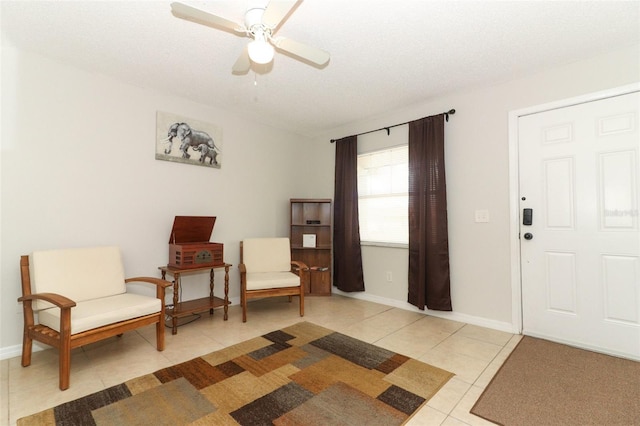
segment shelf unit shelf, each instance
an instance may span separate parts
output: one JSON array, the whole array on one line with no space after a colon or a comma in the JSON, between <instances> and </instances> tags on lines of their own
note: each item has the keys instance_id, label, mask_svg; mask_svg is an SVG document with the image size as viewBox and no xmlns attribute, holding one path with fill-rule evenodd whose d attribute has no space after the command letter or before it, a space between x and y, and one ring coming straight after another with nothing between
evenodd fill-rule
<instances>
[{"instance_id":1,"label":"shelf unit shelf","mask_svg":"<svg viewBox=\"0 0 640 426\"><path fill-rule=\"evenodd\" d=\"M223 298L215 297L206 297L177 303L176 307L167 307L165 310L167 315L178 317L192 316L195 313L210 311L214 308L222 307L228 304Z\"/></svg>"}]
</instances>

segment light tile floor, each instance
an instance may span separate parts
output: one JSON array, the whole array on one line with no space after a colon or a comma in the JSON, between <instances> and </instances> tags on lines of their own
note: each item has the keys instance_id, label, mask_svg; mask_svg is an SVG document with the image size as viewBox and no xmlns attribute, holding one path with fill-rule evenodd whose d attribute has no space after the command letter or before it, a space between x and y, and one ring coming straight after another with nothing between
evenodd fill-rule
<instances>
[{"instance_id":1,"label":"light tile floor","mask_svg":"<svg viewBox=\"0 0 640 426\"><path fill-rule=\"evenodd\" d=\"M230 306L228 321L223 321L222 311L217 309L212 317L205 313L197 321L179 327L177 335L172 335L170 329L166 330L166 348L162 353L155 350L155 328L149 327L126 333L120 338L113 338L74 350L72 357L71 387L63 392L58 389L57 354L50 350L34 352L31 367L21 368L19 357L0 361L0 424L15 425L18 418L22 417L154 371L305 320L420 360L455 373L454 377L410 420L409 425L488 425L492 424L468 412L493 376L520 339L520 336L355 299L334 295L330 297L306 297L305 302L305 317L299 318L296 301L289 304L285 298L275 298L256 301L249 304L247 323L242 323L240 306Z\"/></svg>"}]
</instances>

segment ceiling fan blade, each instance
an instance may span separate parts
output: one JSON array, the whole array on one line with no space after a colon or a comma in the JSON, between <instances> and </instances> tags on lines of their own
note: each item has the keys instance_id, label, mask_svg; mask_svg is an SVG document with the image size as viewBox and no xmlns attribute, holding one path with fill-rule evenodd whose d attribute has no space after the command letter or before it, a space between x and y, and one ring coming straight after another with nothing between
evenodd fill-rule
<instances>
[{"instance_id":1,"label":"ceiling fan blade","mask_svg":"<svg viewBox=\"0 0 640 426\"><path fill-rule=\"evenodd\" d=\"M274 41L274 45L279 49L292 54L306 60L321 66L326 64L330 58L330 54L322 49L317 48L289 39L281 37Z\"/></svg>"},{"instance_id":2,"label":"ceiling fan blade","mask_svg":"<svg viewBox=\"0 0 640 426\"><path fill-rule=\"evenodd\" d=\"M178 2L173 2L171 5L173 15L179 18L207 26L230 31L237 33L246 33L246 30L243 25L224 18Z\"/></svg>"},{"instance_id":3,"label":"ceiling fan blade","mask_svg":"<svg viewBox=\"0 0 640 426\"><path fill-rule=\"evenodd\" d=\"M246 74L250 69L251 64L250 63L250 59L248 53L248 48L246 45L243 51L238 58L234 64L232 68L232 74Z\"/></svg>"},{"instance_id":4,"label":"ceiling fan blade","mask_svg":"<svg viewBox=\"0 0 640 426\"><path fill-rule=\"evenodd\" d=\"M275 28L279 26L282 21L297 4L301 0L271 0L265 10L262 19L263 24L275 32Z\"/></svg>"}]
</instances>

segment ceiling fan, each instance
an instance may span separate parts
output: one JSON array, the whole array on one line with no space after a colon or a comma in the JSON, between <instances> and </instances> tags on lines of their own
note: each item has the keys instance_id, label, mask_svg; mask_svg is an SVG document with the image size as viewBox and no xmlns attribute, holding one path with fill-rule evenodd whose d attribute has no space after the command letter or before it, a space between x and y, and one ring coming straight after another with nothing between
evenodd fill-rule
<instances>
[{"instance_id":1,"label":"ceiling fan","mask_svg":"<svg viewBox=\"0 0 640 426\"><path fill-rule=\"evenodd\" d=\"M266 6L249 7L245 14L244 25L176 1L171 4L172 12L176 17L214 28L229 31L240 36L252 38L232 67L233 73L244 74L248 72L251 66L251 61L258 64L266 64L272 61L275 49L288 53L299 59L321 66L325 65L330 59L329 52L283 37L274 37L275 33L284 20L300 0L270 0Z\"/></svg>"}]
</instances>

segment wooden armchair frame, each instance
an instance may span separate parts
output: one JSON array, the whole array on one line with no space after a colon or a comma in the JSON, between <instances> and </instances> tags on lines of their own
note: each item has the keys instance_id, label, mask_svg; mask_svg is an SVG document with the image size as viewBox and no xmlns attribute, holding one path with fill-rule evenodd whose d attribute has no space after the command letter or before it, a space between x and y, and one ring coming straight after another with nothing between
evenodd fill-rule
<instances>
[{"instance_id":1,"label":"wooden armchair frame","mask_svg":"<svg viewBox=\"0 0 640 426\"><path fill-rule=\"evenodd\" d=\"M151 324L156 324L156 342L158 351L164 351L165 307L165 289L173 284L160 278L145 277L128 278L124 282L144 282L156 285L156 297L161 300L161 310L157 313L110 324L71 335L71 321L72 309L77 303L62 295L51 293L32 294L31 289L31 284L29 264L29 255L23 255L20 261L23 296L18 299L23 305L24 324L22 358L22 366L27 368L31 363L33 340L49 345L57 349L59 353L59 389L64 390L68 389L70 382L70 371L71 349L122 334L128 331ZM44 325L35 324L32 302L36 300L43 300L53 304L61 309L60 324L60 333Z\"/></svg>"},{"instance_id":2,"label":"wooden armchair frame","mask_svg":"<svg viewBox=\"0 0 640 426\"><path fill-rule=\"evenodd\" d=\"M300 285L293 287L286 287L252 290L248 290L246 279L247 270L243 257L243 243L241 240L240 245L240 262L239 267L241 283L241 304L242 308L243 322L246 322L247 304L247 299L283 296L289 296L289 302L292 302L292 296L299 296L299 308L300 316L304 317L304 297L305 291L304 278L303 274L309 270L305 263L298 261L291 260L291 270L292 274L296 269L300 279Z\"/></svg>"}]
</instances>

